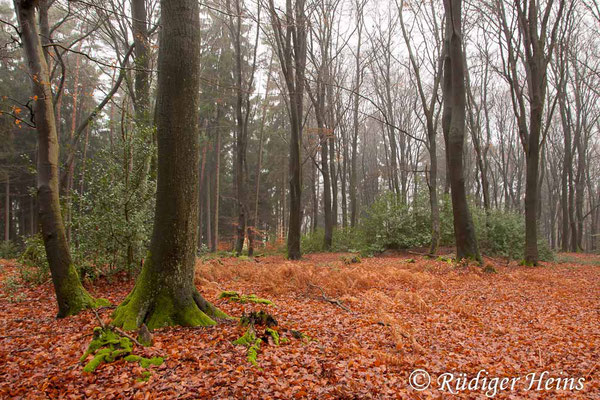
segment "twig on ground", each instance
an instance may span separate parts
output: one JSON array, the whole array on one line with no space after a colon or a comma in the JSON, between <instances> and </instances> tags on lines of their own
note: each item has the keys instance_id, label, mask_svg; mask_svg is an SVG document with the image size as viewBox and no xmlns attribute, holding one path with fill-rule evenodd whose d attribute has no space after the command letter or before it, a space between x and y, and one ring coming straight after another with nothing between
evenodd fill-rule
<instances>
[{"instance_id":1,"label":"twig on ground","mask_svg":"<svg viewBox=\"0 0 600 400\"><path fill-rule=\"evenodd\" d=\"M101 326L102 329L105 329L106 327L106 326L99 316L98 311L94 308L92 308L92 310L94 313L96 317L96 318Z\"/></svg>"},{"instance_id":2,"label":"twig on ground","mask_svg":"<svg viewBox=\"0 0 600 400\"><path fill-rule=\"evenodd\" d=\"M113 330L122 336L126 337L139 346L144 346L136 339L119 328L114 326L110 328L114 329Z\"/></svg>"},{"instance_id":3,"label":"twig on ground","mask_svg":"<svg viewBox=\"0 0 600 400\"><path fill-rule=\"evenodd\" d=\"M308 285L310 287L319 289L321 293L323 300L330 303L338 306L346 311L351 312L351 310L340 301L340 300L328 297L325 293L324 289L321 287L313 284L309 282Z\"/></svg>"},{"instance_id":4,"label":"twig on ground","mask_svg":"<svg viewBox=\"0 0 600 400\"><path fill-rule=\"evenodd\" d=\"M108 328L116 332L120 335L129 339L136 344L140 346L143 346L139 341L119 328L114 326L111 326ZM96 309L92 309L97 319L100 324L102 329L106 329L106 325L101 319Z\"/></svg>"}]
</instances>

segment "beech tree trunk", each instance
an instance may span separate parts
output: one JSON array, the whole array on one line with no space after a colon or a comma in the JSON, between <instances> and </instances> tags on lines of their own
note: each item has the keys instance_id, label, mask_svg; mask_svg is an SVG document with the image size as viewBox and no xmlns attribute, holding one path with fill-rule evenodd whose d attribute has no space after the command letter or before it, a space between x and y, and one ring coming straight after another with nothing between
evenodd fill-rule
<instances>
[{"instance_id":1,"label":"beech tree trunk","mask_svg":"<svg viewBox=\"0 0 600 400\"><path fill-rule=\"evenodd\" d=\"M269 10L276 43L276 50L285 80L289 102L290 127L291 131L289 143L289 179L290 197L288 228L287 255L289 259L301 259L300 240L301 236L302 208L301 204L302 184L302 168L301 151L303 116L303 99L307 48L306 39L307 34L306 29L305 0L287 1L284 19L279 16L273 0L269 0Z\"/></svg>"},{"instance_id":2,"label":"beech tree trunk","mask_svg":"<svg viewBox=\"0 0 600 400\"><path fill-rule=\"evenodd\" d=\"M472 219L468 206L465 187L463 157L466 109L466 101L464 59L462 45L462 31L461 14L462 0L444 0L444 6L446 14L446 33L447 47L444 68L443 101L444 105L443 116L443 132L447 143L446 152L448 162L457 255L457 260L466 259L473 259L481 262Z\"/></svg>"},{"instance_id":3,"label":"beech tree trunk","mask_svg":"<svg viewBox=\"0 0 600 400\"><path fill-rule=\"evenodd\" d=\"M363 70L361 66L361 55L362 33L364 25L363 13L364 3L357 2L356 18L358 42L355 57L355 76L353 100L353 128L351 142L351 150L350 173L349 183L350 205L350 225L353 229L357 225L358 215L358 210L357 187L358 181L357 177L358 173L357 168L358 146L359 126L359 106L360 92L363 76Z\"/></svg>"},{"instance_id":4,"label":"beech tree trunk","mask_svg":"<svg viewBox=\"0 0 600 400\"><path fill-rule=\"evenodd\" d=\"M33 111L38 135L37 191L38 201L38 210L44 244L58 303L58 318L76 314L83 309L108 304L106 300L97 300L90 296L81 283L77 271L72 262L60 209L58 162L59 150L48 68L41 43L35 16L38 3L34 0L15 0L14 4L21 30L21 37L32 82Z\"/></svg>"},{"instance_id":5,"label":"beech tree trunk","mask_svg":"<svg viewBox=\"0 0 600 400\"><path fill-rule=\"evenodd\" d=\"M215 324L214 318L228 318L225 314L203 299L194 284L195 256L198 220L198 180L199 144L198 126L200 67L200 29L199 6L195 0L161 0L161 32L158 65L159 74L156 111L158 155L157 194L154 226L149 253L133 290L114 313L114 324L128 330L135 329L143 323L150 329L171 325L197 326Z\"/></svg>"},{"instance_id":6,"label":"beech tree trunk","mask_svg":"<svg viewBox=\"0 0 600 400\"><path fill-rule=\"evenodd\" d=\"M263 155L264 133L265 123L269 98L270 85L271 79L271 74L273 63L273 54L271 54L267 75L266 90L261 113L261 119L259 131L259 150L256 168L256 176L255 199L254 209L253 226L256 228L259 224L259 200L261 177L262 163Z\"/></svg>"}]
</instances>

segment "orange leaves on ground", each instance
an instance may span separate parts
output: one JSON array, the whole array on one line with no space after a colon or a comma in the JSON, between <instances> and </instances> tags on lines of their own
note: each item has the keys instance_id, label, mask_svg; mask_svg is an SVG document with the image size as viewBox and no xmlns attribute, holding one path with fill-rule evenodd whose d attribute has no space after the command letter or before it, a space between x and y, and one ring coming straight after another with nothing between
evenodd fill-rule
<instances>
[{"instance_id":1,"label":"orange leaves on ground","mask_svg":"<svg viewBox=\"0 0 600 400\"><path fill-rule=\"evenodd\" d=\"M230 315L237 316L264 308L279 321L278 332L288 338L293 330L307 334L312 340L292 340L279 346L263 345L258 356L259 368L249 365L245 348L231 344L244 331L234 323L205 328L167 328L156 331L154 348L142 350L144 356L166 355L165 363L154 370L146 383L137 380L142 372L136 364L120 362L101 366L94 375L83 375L78 359L89 342L96 319L91 311L63 320L55 320L55 301L50 282L38 287L14 288L18 265L0 259L0 379L0 398L15 397L40 398L279 398L283 399L306 398L331 399L352 398L419 398L408 385L408 377L415 368L428 370L434 382L443 372L458 371L472 375L483 369L496 376L523 376L533 371L587 377L584 391L558 393L557 398L582 399L600 398L600 314L600 278L597 256L569 255L571 261L532 268L494 263L497 274L486 274L474 266L456 267L444 261L417 258L409 262L404 255L365 259L360 263L345 265L341 254L315 254L295 263L275 255L250 261L236 258L198 261L196 283L203 294ZM134 282L115 276L112 282L101 280L90 290L116 304L126 296ZM223 289L256 294L277 303L277 307L234 303L216 298ZM520 391L499 393L495 398L548 398L548 393ZM440 393L431 390L420 393L421 398L439 398ZM348 312L324 298L339 300L352 311ZM454 397L467 399L479 396L467 391ZM101 318L109 318L111 310L103 310Z\"/></svg>"}]
</instances>

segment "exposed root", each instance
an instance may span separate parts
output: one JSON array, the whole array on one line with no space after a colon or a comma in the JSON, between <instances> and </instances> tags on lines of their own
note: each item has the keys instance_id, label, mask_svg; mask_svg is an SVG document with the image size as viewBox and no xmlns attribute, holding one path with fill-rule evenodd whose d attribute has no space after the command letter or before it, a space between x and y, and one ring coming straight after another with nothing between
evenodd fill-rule
<instances>
[{"instance_id":1,"label":"exposed root","mask_svg":"<svg viewBox=\"0 0 600 400\"><path fill-rule=\"evenodd\" d=\"M155 357L150 359L132 354L133 348L132 341L129 336L122 336L112 327L103 326L94 328L93 338L86 351L79 360L83 362L91 355L94 357L84 366L83 371L90 373L95 371L98 367L104 363L111 363L119 359L123 358L127 361L134 362L139 362L142 367L146 368L152 365L161 365L164 359L160 357Z\"/></svg>"}]
</instances>

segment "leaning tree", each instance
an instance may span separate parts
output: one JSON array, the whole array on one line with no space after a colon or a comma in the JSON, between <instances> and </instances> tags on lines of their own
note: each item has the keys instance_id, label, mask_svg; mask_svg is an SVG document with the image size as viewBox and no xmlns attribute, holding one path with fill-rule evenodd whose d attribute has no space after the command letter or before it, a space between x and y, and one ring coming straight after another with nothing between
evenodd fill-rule
<instances>
[{"instance_id":1,"label":"leaning tree","mask_svg":"<svg viewBox=\"0 0 600 400\"><path fill-rule=\"evenodd\" d=\"M40 7L40 2L36 0L15 0L14 5L19 23L21 39L25 54L32 87L32 114L38 136L37 187L38 210L45 249L59 308L57 316L62 317L76 314L83 309L108 304L105 300L94 299L83 287L71 258L61 211L59 196L59 182L58 165L59 151L52 92L48 66L40 38L36 9ZM44 26L44 20L48 16L44 13L40 17L40 25Z\"/></svg>"}]
</instances>

